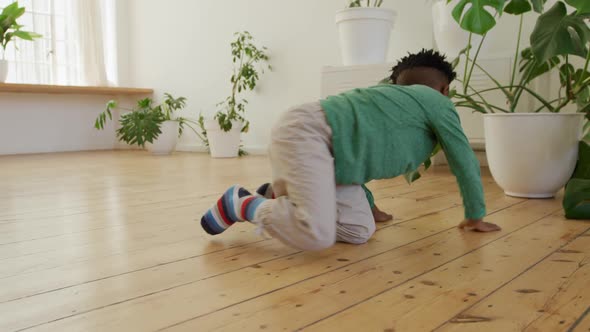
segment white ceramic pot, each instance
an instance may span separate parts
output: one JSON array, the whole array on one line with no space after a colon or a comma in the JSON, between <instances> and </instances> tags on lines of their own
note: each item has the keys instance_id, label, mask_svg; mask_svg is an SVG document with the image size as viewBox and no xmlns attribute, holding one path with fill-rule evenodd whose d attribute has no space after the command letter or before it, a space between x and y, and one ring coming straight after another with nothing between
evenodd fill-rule
<instances>
[{"instance_id":1,"label":"white ceramic pot","mask_svg":"<svg viewBox=\"0 0 590 332\"><path fill-rule=\"evenodd\" d=\"M148 143L145 145L148 151L155 155L168 155L172 153L175 149L178 141L179 125L178 121L166 121L161 124L161 133L158 137L152 144Z\"/></svg>"},{"instance_id":2,"label":"white ceramic pot","mask_svg":"<svg viewBox=\"0 0 590 332\"><path fill-rule=\"evenodd\" d=\"M230 131L226 132L221 129L217 120L205 121L205 128L207 132L207 136L209 143L210 153L213 158L233 158L238 157L241 139L241 131L244 123L238 123L234 122Z\"/></svg>"},{"instance_id":3,"label":"white ceramic pot","mask_svg":"<svg viewBox=\"0 0 590 332\"><path fill-rule=\"evenodd\" d=\"M8 75L8 64L7 60L4 60L0 59L0 83L5 83Z\"/></svg>"},{"instance_id":4,"label":"white ceramic pot","mask_svg":"<svg viewBox=\"0 0 590 332\"><path fill-rule=\"evenodd\" d=\"M337 12L336 17L336 22L338 27L343 64L347 66L352 65L357 65L378 64L386 62L390 39L391 34L397 14L396 12L388 9L378 8L348 8Z\"/></svg>"},{"instance_id":5,"label":"white ceramic pot","mask_svg":"<svg viewBox=\"0 0 590 332\"><path fill-rule=\"evenodd\" d=\"M460 25L455 21L451 13L458 2L455 0L447 5L447 0L435 0L432 7L433 29L435 39L438 50L447 55L450 60L455 59L462 50L466 48L469 42L469 33L461 29ZM475 50L478 47L483 37L474 34L472 37L472 45ZM489 40L485 43L489 45Z\"/></svg>"},{"instance_id":6,"label":"white ceramic pot","mask_svg":"<svg viewBox=\"0 0 590 332\"><path fill-rule=\"evenodd\" d=\"M514 114L490 114L484 115L486 150L490 170L497 184L510 196L529 198L547 198L554 197L557 192L563 188L572 175L578 159L578 145L582 135L583 114L523 113Z\"/></svg>"}]
</instances>

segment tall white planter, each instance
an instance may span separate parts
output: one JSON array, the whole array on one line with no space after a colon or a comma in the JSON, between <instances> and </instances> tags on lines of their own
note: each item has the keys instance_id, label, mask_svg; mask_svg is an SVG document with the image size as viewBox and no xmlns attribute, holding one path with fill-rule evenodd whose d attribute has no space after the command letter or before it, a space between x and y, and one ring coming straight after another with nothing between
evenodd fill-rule
<instances>
[{"instance_id":1,"label":"tall white planter","mask_svg":"<svg viewBox=\"0 0 590 332\"><path fill-rule=\"evenodd\" d=\"M178 141L179 123L176 121L166 121L162 123L161 128L161 133L158 137L152 144L149 143L145 144L148 151L155 155L168 155L172 153L175 149Z\"/></svg>"},{"instance_id":2,"label":"tall white planter","mask_svg":"<svg viewBox=\"0 0 590 332\"><path fill-rule=\"evenodd\" d=\"M8 62L5 60L0 59L0 83L5 83L8 75Z\"/></svg>"},{"instance_id":3,"label":"tall white planter","mask_svg":"<svg viewBox=\"0 0 590 332\"><path fill-rule=\"evenodd\" d=\"M492 114L484 115L486 150L490 170L497 184L510 196L529 198L547 198L554 197L557 192L563 188L572 175L578 158L578 145L582 135L583 114L523 113L514 114Z\"/></svg>"},{"instance_id":4,"label":"tall white planter","mask_svg":"<svg viewBox=\"0 0 590 332\"><path fill-rule=\"evenodd\" d=\"M349 8L338 11L336 15L336 21L338 28L342 58L344 66L358 65L377 64L386 62L387 55L389 48L390 38L397 14L396 12L388 9L378 8Z\"/></svg>"},{"instance_id":5,"label":"tall white planter","mask_svg":"<svg viewBox=\"0 0 590 332\"><path fill-rule=\"evenodd\" d=\"M452 12L458 1L455 0L448 4L446 0L435 0L432 7L433 29L435 40L438 50L447 55L449 59L453 59L457 57L460 52L468 46L469 38L469 33L461 29L459 25L452 16ZM480 44L482 37L474 34L472 37L472 44L475 49Z\"/></svg>"},{"instance_id":6,"label":"tall white planter","mask_svg":"<svg viewBox=\"0 0 590 332\"><path fill-rule=\"evenodd\" d=\"M207 136L209 143L210 153L213 158L233 158L238 157L241 138L241 131L243 127L243 123L238 123L234 122L232 125L232 129L228 132L223 131L216 120L205 121L205 128L207 132Z\"/></svg>"}]
</instances>

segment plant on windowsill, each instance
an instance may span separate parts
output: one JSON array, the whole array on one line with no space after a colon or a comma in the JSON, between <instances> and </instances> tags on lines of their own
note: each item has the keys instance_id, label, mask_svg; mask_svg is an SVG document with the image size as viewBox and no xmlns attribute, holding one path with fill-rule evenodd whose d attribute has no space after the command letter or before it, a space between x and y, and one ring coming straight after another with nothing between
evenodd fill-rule
<instances>
[{"instance_id":1,"label":"plant on windowsill","mask_svg":"<svg viewBox=\"0 0 590 332\"><path fill-rule=\"evenodd\" d=\"M231 44L231 50L234 69L230 80L232 87L230 96L224 101L216 105L222 108L215 115L213 120L206 121L201 114L198 122L201 132L199 136L210 150L211 156L215 158L229 158L245 155L244 151L240 149L241 133L247 133L249 129L249 123L245 117L247 100L241 97L242 93L255 90L265 67L272 71L272 66L268 64L269 58L266 47L260 47L255 44L254 39L250 33L246 31L235 33L236 38Z\"/></svg>"},{"instance_id":2,"label":"plant on windowsill","mask_svg":"<svg viewBox=\"0 0 590 332\"><path fill-rule=\"evenodd\" d=\"M590 0L573 0L557 1L551 9L543 11L545 0L483 0L463 0L453 9L453 16L463 29L470 33L469 44L460 57L465 67L461 90L455 91L456 105L484 114L486 149L490 169L496 181L508 195L531 198L553 197L565 184L572 175L578 157L578 146L584 114L590 119L590 73L588 69L590 61L590 30L587 21L590 16ZM511 77L508 82L500 82L478 62L487 34L496 24L496 18L503 14L520 15L520 23ZM531 83L543 75L554 71L560 74L560 82L555 99L540 95L531 88ZM537 19L536 26L530 37L530 47L522 49L522 31L524 16L534 10L541 14ZM476 69L488 77L495 86L487 89L477 88L471 84L472 75ZM532 96L540 106L534 109L525 110L521 103L525 95ZM499 92L505 97L503 103L493 103L489 98L489 93ZM481 41L474 50L471 44L474 34L482 35ZM575 109L578 113L561 112L568 106ZM575 57L584 63L576 67Z\"/></svg>"},{"instance_id":3,"label":"plant on windowsill","mask_svg":"<svg viewBox=\"0 0 590 332\"><path fill-rule=\"evenodd\" d=\"M138 101L136 108L132 109L118 107L117 101L111 100L106 105L106 110L99 115L95 122L95 128L99 130L103 130L108 119L112 120L113 117L112 112L118 108L129 112L122 115L119 121L120 127L116 132L118 139L130 145L136 145L142 148L146 147L152 154L159 155L166 155L171 153L175 149L178 137L180 137L186 127L194 131L197 136L201 137L199 133L194 129L193 125L198 126L198 123L182 117L175 116L175 112L182 110L186 105L186 98L182 97L176 98L165 92L165 98L163 104L155 105L151 98L146 98Z\"/></svg>"},{"instance_id":4,"label":"plant on windowsill","mask_svg":"<svg viewBox=\"0 0 590 332\"><path fill-rule=\"evenodd\" d=\"M338 27L341 51L343 64L347 66L352 65L362 65L384 63L386 59L389 48L390 36L397 16L397 12L381 7L384 1L382 0L350 0L348 8L340 10L336 14L336 23Z\"/></svg>"},{"instance_id":5,"label":"plant on windowsill","mask_svg":"<svg viewBox=\"0 0 590 332\"><path fill-rule=\"evenodd\" d=\"M10 42L14 42L17 38L29 41L43 37L39 34L22 30L23 26L18 24L17 21L25 12L25 7L19 7L18 2L14 2L3 9L0 15L0 45L2 48L2 56L0 59L0 83L5 83L8 73L8 64L5 58L6 54L6 50Z\"/></svg>"}]
</instances>

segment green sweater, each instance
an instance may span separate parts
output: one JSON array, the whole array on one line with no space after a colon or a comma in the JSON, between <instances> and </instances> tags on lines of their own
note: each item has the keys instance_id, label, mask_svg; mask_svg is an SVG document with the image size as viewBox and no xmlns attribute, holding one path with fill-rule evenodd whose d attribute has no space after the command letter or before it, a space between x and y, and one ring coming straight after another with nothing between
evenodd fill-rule
<instances>
[{"instance_id":1,"label":"green sweater","mask_svg":"<svg viewBox=\"0 0 590 332\"><path fill-rule=\"evenodd\" d=\"M341 185L363 184L373 180L393 178L415 170L430 156L437 143L440 142L447 157L451 170L456 177L462 195L466 219L479 219L484 217L486 213L479 164L462 129L459 118L452 101L435 90L425 86L410 86L380 85L370 88L353 90L321 101L326 116L333 133L332 141L335 162L336 182Z\"/></svg>"}]
</instances>

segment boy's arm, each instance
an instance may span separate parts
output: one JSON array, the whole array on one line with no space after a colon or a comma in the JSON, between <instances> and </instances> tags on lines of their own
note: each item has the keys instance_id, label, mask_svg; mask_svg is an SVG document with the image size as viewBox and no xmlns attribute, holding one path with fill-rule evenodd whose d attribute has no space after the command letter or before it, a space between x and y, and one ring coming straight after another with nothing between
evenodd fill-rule
<instances>
[{"instance_id":1,"label":"boy's arm","mask_svg":"<svg viewBox=\"0 0 590 332\"><path fill-rule=\"evenodd\" d=\"M464 133L460 123L459 117L452 104L450 103L431 113L431 126L447 157L452 173L456 176L460 191L462 195L465 212L465 220L474 222L481 221L486 214L486 210L483 189L480 172L480 165ZM466 228L467 225L461 225Z\"/></svg>"}]
</instances>

